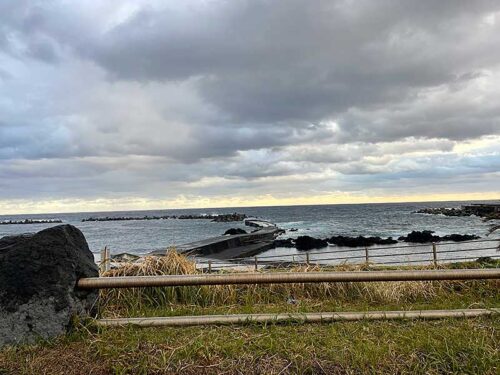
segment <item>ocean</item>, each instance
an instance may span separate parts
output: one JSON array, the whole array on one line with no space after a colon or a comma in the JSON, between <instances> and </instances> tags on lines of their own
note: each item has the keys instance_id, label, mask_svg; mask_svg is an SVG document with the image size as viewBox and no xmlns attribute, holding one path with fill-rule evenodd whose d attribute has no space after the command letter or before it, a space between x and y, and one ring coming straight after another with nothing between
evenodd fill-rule
<instances>
[{"instance_id":1,"label":"ocean","mask_svg":"<svg viewBox=\"0 0 500 375\"><path fill-rule=\"evenodd\" d=\"M32 219L58 219L78 227L84 234L92 251L97 254L106 245L113 254L125 252L137 254L145 254L151 251L220 235L230 228L245 228L242 222L219 223L201 219L195 220L164 219L162 220L81 222L84 218L113 216L117 217L126 216L132 217L171 215L240 213L270 221L288 231L281 238L295 237L305 235L321 238L331 237L332 235L398 237L414 230L433 230L437 235L458 234L473 234L483 237L487 235L490 224L477 217L448 217L440 215L417 214L413 212L419 209L429 207L459 207L470 202L430 202L426 203L347 204L299 206L218 208L210 209L182 209L143 211L97 212L24 215L0 215L0 221ZM0 225L0 237L10 235L38 231L57 224L16 224L12 225ZM302 256L296 249L272 249L261 256L292 255ZM484 255L496 255L494 250ZM353 254L360 249L352 249ZM298 231L289 232L292 228Z\"/></svg>"}]
</instances>

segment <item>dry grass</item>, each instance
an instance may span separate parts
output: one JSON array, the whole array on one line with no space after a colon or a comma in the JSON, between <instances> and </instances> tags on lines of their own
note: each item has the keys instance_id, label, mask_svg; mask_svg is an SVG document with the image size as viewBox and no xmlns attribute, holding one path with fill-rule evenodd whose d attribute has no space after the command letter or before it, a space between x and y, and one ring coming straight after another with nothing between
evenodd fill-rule
<instances>
[{"instance_id":1,"label":"dry grass","mask_svg":"<svg viewBox=\"0 0 500 375\"><path fill-rule=\"evenodd\" d=\"M146 309L157 308L173 305L194 305L203 307L237 305L267 304L281 302L285 300L319 300L334 299L338 301L351 301L362 300L368 303L397 304L419 300L430 300L435 297L456 290L463 291L475 287L476 282L445 281L434 282L418 281L400 282L338 283L312 283L259 285L255 284L241 285L194 286L174 287L160 287L102 290L101 295L101 312L106 316L130 315ZM201 271L196 269L195 263L171 249L165 257L146 257L142 263L127 264L101 275L105 277L126 276L171 275L201 274ZM318 266L296 266L281 272L308 272L325 270ZM342 265L328 268L338 271L367 269L363 266Z\"/></svg>"}]
</instances>

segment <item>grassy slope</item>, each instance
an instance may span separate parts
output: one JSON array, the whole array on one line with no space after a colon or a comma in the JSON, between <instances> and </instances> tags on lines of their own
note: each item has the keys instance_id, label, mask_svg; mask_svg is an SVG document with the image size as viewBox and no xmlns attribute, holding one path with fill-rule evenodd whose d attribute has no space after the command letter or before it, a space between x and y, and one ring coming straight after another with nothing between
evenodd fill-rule
<instances>
[{"instance_id":1,"label":"grassy slope","mask_svg":"<svg viewBox=\"0 0 500 375\"><path fill-rule=\"evenodd\" d=\"M248 325L244 326L136 329L132 327L99 329L91 325L79 325L70 336L37 345L6 349L0 352L0 373L27 374L128 374L183 373L188 374L249 373L275 374L298 373L352 374L375 373L442 374L447 373L498 374L500 359L500 318L494 317L463 320L371 322L350 322L323 324ZM274 288L241 286L234 289L210 289L197 293L190 289L181 289L165 297L165 289L152 289L146 294L107 294L102 312L103 316L148 316L253 312L308 311L342 311L500 307L500 293L497 281L471 281L463 283L450 282L416 283L387 283L365 284L355 288L340 287L333 289L326 285L308 288L301 285ZM286 303L290 295L298 301L293 304Z\"/></svg>"}]
</instances>

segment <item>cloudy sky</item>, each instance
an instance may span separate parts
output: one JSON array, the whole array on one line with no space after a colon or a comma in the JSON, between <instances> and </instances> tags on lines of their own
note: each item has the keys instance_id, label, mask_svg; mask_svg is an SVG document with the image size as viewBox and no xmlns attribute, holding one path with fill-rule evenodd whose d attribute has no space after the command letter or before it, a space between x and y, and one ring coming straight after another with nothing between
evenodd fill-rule
<instances>
[{"instance_id":1,"label":"cloudy sky","mask_svg":"<svg viewBox=\"0 0 500 375\"><path fill-rule=\"evenodd\" d=\"M250 205L500 198L500 1L486 1L259 0L111 1L1 0L0 5L0 213L187 207L213 207Z\"/></svg>"}]
</instances>

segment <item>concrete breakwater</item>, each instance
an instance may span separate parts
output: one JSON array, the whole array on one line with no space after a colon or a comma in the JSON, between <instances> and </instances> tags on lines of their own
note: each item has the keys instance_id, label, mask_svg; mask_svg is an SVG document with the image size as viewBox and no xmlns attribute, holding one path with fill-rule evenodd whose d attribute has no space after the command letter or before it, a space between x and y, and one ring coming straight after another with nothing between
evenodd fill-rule
<instances>
[{"instance_id":1,"label":"concrete breakwater","mask_svg":"<svg viewBox=\"0 0 500 375\"><path fill-rule=\"evenodd\" d=\"M152 220L174 219L183 220L210 220L214 222L233 222L242 221L248 217L244 214L236 213L232 213L228 214L218 214L214 215L210 214L204 215L172 215L150 216L148 215L140 217L127 216L115 217L93 217L85 218L80 221L84 222L93 222L116 221L129 221Z\"/></svg>"},{"instance_id":2,"label":"concrete breakwater","mask_svg":"<svg viewBox=\"0 0 500 375\"><path fill-rule=\"evenodd\" d=\"M62 223L62 220L58 219L24 219L22 220L10 220L0 221L0 225L14 225L33 224L47 224L58 223Z\"/></svg>"},{"instance_id":3,"label":"concrete breakwater","mask_svg":"<svg viewBox=\"0 0 500 375\"><path fill-rule=\"evenodd\" d=\"M246 219L244 225L259 228L251 233L245 233L230 235L225 235L214 237L177 246L175 250L182 254L189 255L208 256L215 259L227 259L253 256L269 249L273 248L275 238L284 231L267 221L255 219ZM165 255L165 250L151 252L150 255Z\"/></svg>"}]
</instances>

